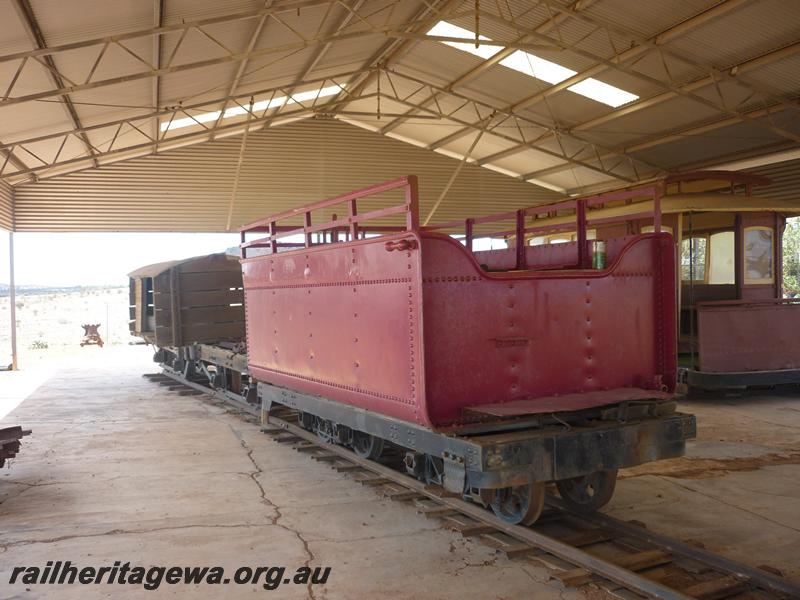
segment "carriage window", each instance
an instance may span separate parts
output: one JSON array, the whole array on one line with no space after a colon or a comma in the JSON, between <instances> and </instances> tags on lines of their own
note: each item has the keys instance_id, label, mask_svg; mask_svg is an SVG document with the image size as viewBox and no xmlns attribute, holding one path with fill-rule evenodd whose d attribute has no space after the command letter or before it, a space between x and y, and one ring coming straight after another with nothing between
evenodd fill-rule
<instances>
[{"instance_id":1,"label":"carriage window","mask_svg":"<svg viewBox=\"0 0 800 600\"><path fill-rule=\"evenodd\" d=\"M641 229L641 233L651 233L655 232L655 226L643 226ZM673 231L672 227L661 225L661 233L665 232L673 235Z\"/></svg>"},{"instance_id":2,"label":"carriage window","mask_svg":"<svg viewBox=\"0 0 800 600\"><path fill-rule=\"evenodd\" d=\"M708 283L713 284L735 284L734 241L735 235L733 231L726 231L713 234L710 237L710 257Z\"/></svg>"},{"instance_id":3,"label":"carriage window","mask_svg":"<svg viewBox=\"0 0 800 600\"><path fill-rule=\"evenodd\" d=\"M768 227L746 227L744 231L744 284L764 284L773 283L773 262L774 258L773 245L773 230Z\"/></svg>"},{"instance_id":4,"label":"carriage window","mask_svg":"<svg viewBox=\"0 0 800 600\"><path fill-rule=\"evenodd\" d=\"M708 238L705 236L696 236L691 239L691 245L689 238L682 240L681 249L681 277L682 281L706 282L707 278L707 260Z\"/></svg>"},{"instance_id":5,"label":"carriage window","mask_svg":"<svg viewBox=\"0 0 800 600\"><path fill-rule=\"evenodd\" d=\"M551 235L537 236L530 238L528 245L533 246L564 243L577 241L577 233L560 233ZM595 240L597 236L597 232L596 229L588 229L586 233L586 240Z\"/></svg>"}]
</instances>

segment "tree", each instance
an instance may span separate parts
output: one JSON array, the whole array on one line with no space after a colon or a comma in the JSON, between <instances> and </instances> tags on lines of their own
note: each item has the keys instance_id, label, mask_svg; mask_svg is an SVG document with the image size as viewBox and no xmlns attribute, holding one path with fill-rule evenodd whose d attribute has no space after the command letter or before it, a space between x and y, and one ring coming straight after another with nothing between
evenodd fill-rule
<instances>
[{"instance_id":1,"label":"tree","mask_svg":"<svg viewBox=\"0 0 800 600\"><path fill-rule=\"evenodd\" d=\"M800 218L796 217L787 219L787 224L783 236L783 285L784 295L792 297L800 296Z\"/></svg>"}]
</instances>

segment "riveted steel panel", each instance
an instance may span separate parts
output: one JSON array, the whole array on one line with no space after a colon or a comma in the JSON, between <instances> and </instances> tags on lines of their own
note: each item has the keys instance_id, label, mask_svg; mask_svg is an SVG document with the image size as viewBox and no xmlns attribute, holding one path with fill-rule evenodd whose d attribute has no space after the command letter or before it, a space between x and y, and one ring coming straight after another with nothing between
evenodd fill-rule
<instances>
[{"instance_id":1,"label":"riveted steel panel","mask_svg":"<svg viewBox=\"0 0 800 600\"><path fill-rule=\"evenodd\" d=\"M438 424L459 421L466 407L529 400L534 413L537 398L542 398L550 411L576 410L585 406L580 393L593 392L594 406L619 401L617 388L639 388L656 391L674 389L674 276L670 236L661 234L632 237L608 269L598 270L484 272L462 245L447 236L427 234L423 243L423 270L426 388L431 419Z\"/></svg>"},{"instance_id":2,"label":"riveted steel panel","mask_svg":"<svg viewBox=\"0 0 800 600\"><path fill-rule=\"evenodd\" d=\"M422 357L421 270L419 239L413 232L347 243L335 244L249 258L242 261L246 307L249 369L256 378L375 411L426 426L431 426L425 403ZM409 239L415 247L405 250L387 250L387 243Z\"/></svg>"}]
</instances>

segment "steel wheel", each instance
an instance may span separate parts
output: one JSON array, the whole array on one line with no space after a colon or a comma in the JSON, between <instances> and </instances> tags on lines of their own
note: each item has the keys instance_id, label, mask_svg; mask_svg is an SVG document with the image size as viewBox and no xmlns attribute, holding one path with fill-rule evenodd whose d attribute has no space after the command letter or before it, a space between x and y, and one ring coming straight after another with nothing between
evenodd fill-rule
<instances>
[{"instance_id":1,"label":"steel wheel","mask_svg":"<svg viewBox=\"0 0 800 600\"><path fill-rule=\"evenodd\" d=\"M505 521L512 524L531 525L537 520L543 508L545 496L545 483L535 483L496 490L494 497L491 503L491 507L496 516Z\"/></svg>"},{"instance_id":2,"label":"steel wheel","mask_svg":"<svg viewBox=\"0 0 800 600\"><path fill-rule=\"evenodd\" d=\"M376 460L381 456L384 447L384 443L382 439L378 437L358 431L353 431L352 436L352 448L355 454L361 458L372 460Z\"/></svg>"},{"instance_id":3,"label":"steel wheel","mask_svg":"<svg viewBox=\"0 0 800 600\"><path fill-rule=\"evenodd\" d=\"M310 431L314 431L314 416L309 413L298 411L298 423L302 428Z\"/></svg>"},{"instance_id":4,"label":"steel wheel","mask_svg":"<svg viewBox=\"0 0 800 600\"><path fill-rule=\"evenodd\" d=\"M327 443L335 444L336 442L334 438L334 428L333 423L327 420L314 416L313 429L314 433L322 440Z\"/></svg>"},{"instance_id":5,"label":"steel wheel","mask_svg":"<svg viewBox=\"0 0 800 600\"><path fill-rule=\"evenodd\" d=\"M609 502L614 492L617 474L617 469L597 471L588 475L555 482L563 503L572 511L582 513L589 513L597 510Z\"/></svg>"}]
</instances>

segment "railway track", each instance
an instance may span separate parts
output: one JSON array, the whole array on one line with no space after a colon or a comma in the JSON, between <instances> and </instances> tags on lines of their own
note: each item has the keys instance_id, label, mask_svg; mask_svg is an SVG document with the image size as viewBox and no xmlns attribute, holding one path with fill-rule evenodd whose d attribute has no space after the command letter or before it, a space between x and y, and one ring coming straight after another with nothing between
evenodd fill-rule
<instances>
[{"instance_id":1,"label":"railway track","mask_svg":"<svg viewBox=\"0 0 800 600\"><path fill-rule=\"evenodd\" d=\"M665 600L735 600L800 599L800 587L772 573L735 562L702 549L649 531L644 527L601 514L581 515L567 511L556 498L549 498L547 508L533 528L508 524L478 505L446 493L442 488L425 484L402 472L401 454L376 461L360 458L344 447L329 444L298 425L295 411L279 406L261 429L276 441L353 478L393 501L410 503L425 517L439 520L445 527L489 545L515 560L532 560L547 567L566 588L593 584L613 596L625 599L654 598ZM185 380L177 373L166 371L150 378L180 393L209 393L255 416L259 415L258 409L197 383Z\"/></svg>"}]
</instances>

